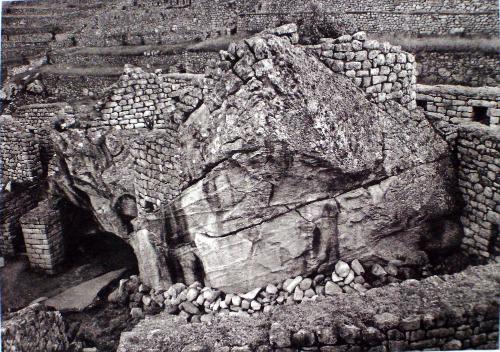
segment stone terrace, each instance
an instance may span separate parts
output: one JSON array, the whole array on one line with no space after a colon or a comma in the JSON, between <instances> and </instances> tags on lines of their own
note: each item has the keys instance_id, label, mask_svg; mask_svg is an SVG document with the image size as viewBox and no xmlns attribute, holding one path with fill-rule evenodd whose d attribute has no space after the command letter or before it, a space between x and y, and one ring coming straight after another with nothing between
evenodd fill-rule
<instances>
[{"instance_id":1,"label":"stone terrace","mask_svg":"<svg viewBox=\"0 0 500 352\"><path fill-rule=\"evenodd\" d=\"M320 351L324 352L354 349L361 351L394 350L419 350L427 348L449 349L478 348L497 349L498 329L498 304L496 297L500 287L499 264L470 268L463 272L451 276L431 277L420 282L414 280L370 290L363 294L339 294L334 297L315 302L309 302L295 306L279 307L266 314L250 318L233 313L205 323L188 324L180 318L164 315L148 318L139 324L130 332L122 333L119 352L187 351L291 351L300 348L305 351Z\"/></svg>"}]
</instances>

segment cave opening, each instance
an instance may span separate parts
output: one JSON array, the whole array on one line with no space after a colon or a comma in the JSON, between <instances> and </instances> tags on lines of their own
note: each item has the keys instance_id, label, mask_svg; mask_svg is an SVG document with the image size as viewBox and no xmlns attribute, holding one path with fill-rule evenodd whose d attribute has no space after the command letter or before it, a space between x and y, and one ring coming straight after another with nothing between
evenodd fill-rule
<instances>
[{"instance_id":1,"label":"cave opening","mask_svg":"<svg viewBox=\"0 0 500 352\"><path fill-rule=\"evenodd\" d=\"M128 268L132 274L138 274L138 266L137 259L132 247L126 240L115 234L103 230L94 217L90 210L76 206L69 202L66 202L60 207L63 224L63 233L65 245L65 257L71 260L66 260L67 265L76 266L86 266L101 272L115 270L122 268ZM120 216L127 219L126 223L131 227L130 222L133 217L133 211L127 211L130 200L126 197L119 203L122 210Z\"/></svg>"}]
</instances>

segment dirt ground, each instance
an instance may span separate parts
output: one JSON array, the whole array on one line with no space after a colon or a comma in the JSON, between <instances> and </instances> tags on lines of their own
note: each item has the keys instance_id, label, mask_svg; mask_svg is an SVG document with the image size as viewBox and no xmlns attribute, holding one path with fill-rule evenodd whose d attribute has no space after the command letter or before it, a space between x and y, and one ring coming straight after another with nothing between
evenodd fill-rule
<instances>
[{"instance_id":1,"label":"dirt ground","mask_svg":"<svg viewBox=\"0 0 500 352\"><path fill-rule=\"evenodd\" d=\"M0 269L2 304L2 313L7 313L24 307L33 301L41 297L50 297L60 293L65 290L110 271L126 267L130 268L133 273L137 273L137 265L135 257L126 244L118 242L109 235L99 234L93 236L89 236L79 241L79 245L68 250L67 259L60 267L57 275L49 275L32 270L29 266L28 258L24 255L7 259L4 267Z\"/></svg>"}]
</instances>

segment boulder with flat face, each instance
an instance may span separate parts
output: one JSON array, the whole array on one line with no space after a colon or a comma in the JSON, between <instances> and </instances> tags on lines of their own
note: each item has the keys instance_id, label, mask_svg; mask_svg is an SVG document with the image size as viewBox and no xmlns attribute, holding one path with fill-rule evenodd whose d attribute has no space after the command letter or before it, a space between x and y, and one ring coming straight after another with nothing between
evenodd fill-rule
<instances>
[{"instance_id":1,"label":"boulder with flat face","mask_svg":"<svg viewBox=\"0 0 500 352\"><path fill-rule=\"evenodd\" d=\"M192 238L204 268L206 281L214 287L241 292L301 274L308 274L327 267L339 259L393 259L413 256L419 252L420 226L434 218L444 216L454 210L454 200L450 190L453 179L446 144L419 112L410 112L395 103L379 106L372 103L345 77L334 73L302 48L293 44L293 37L269 32L246 40L231 47L209 78L210 85L203 105L180 126L180 144L185 156L182 168L191 180L171 206L171 218L183 225L174 227L177 236Z\"/></svg>"}]
</instances>

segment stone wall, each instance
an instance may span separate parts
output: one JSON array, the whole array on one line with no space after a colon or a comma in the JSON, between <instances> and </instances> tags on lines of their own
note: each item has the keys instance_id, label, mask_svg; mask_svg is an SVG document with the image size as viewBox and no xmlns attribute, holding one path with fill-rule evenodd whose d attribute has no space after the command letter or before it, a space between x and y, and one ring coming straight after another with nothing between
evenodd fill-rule
<instances>
[{"instance_id":1,"label":"stone wall","mask_svg":"<svg viewBox=\"0 0 500 352\"><path fill-rule=\"evenodd\" d=\"M380 0L368 2L350 2L343 0L322 0L314 2L320 5L322 12L334 18L341 12L360 27L374 33L402 33L417 35L440 35L454 33L464 33L468 35L478 35L497 36L498 28L498 4L492 0L484 1L460 1L438 2L430 0L416 2L412 1L386 1ZM299 1L265 1L252 2L248 1L243 7L248 12L240 12L238 20L238 31L246 31L255 32L289 22L294 22L309 15L311 7L309 2Z\"/></svg>"},{"instance_id":2,"label":"stone wall","mask_svg":"<svg viewBox=\"0 0 500 352\"><path fill-rule=\"evenodd\" d=\"M41 270L49 274L55 274L57 265L63 261L64 257L64 247L62 231L62 227L59 210L50 205L48 201L44 201L31 211L22 216L20 220L29 261L32 268Z\"/></svg>"},{"instance_id":3,"label":"stone wall","mask_svg":"<svg viewBox=\"0 0 500 352\"><path fill-rule=\"evenodd\" d=\"M206 67L209 60L218 58L218 51L199 52L187 51L175 54L163 52L160 50L144 51L142 55L95 55L91 53L73 53L65 55L55 55L50 62L77 65L97 65L122 66L126 64L143 67L151 67L157 69L162 69L168 73L172 67L176 69L180 72L195 73L204 73Z\"/></svg>"},{"instance_id":4,"label":"stone wall","mask_svg":"<svg viewBox=\"0 0 500 352\"><path fill-rule=\"evenodd\" d=\"M470 52L424 52L416 53L417 70L420 84L433 85L439 84L454 85L460 85L476 87L483 86L500 86L500 66L498 63L498 53Z\"/></svg>"},{"instance_id":5,"label":"stone wall","mask_svg":"<svg viewBox=\"0 0 500 352\"><path fill-rule=\"evenodd\" d=\"M202 97L202 92L200 79L202 76L193 75L150 73L138 68L127 66L124 73L106 100L102 110L102 118L96 119L92 124L93 129L107 126L111 126L117 129L130 129L141 128L158 129L175 128L184 119L185 115L192 111L200 104Z\"/></svg>"},{"instance_id":6,"label":"stone wall","mask_svg":"<svg viewBox=\"0 0 500 352\"><path fill-rule=\"evenodd\" d=\"M400 47L392 45L386 42L380 43L374 40L367 40L365 32L358 32L352 36L348 35L342 36L336 39L324 39L321 44L319 56L322 61L335 72L341 73L350 78L359 87L365 91L370 100L378 103L382 103L389 100L393 100L412 110L416 107L416 90L415 59L413 55L402 51Z\"/></svg>"},{"instance_id":7,"label":"stone wall","mask_svg":"<svg viewBox=\"0 0 500 352\"><path fill-rule=\"evenodd\" d=\"M69 347L68 337L66 334L66 325L60 313L56 311L48 311L46 307L40 304L34 304L15 313L2 322L1 334L2 338L2 351L7 352L30 352L35 351L58 352L63 352L68 351Z\"/></svg>"},{"instance_id":8,"label":"stone wall","mask_svg":"<svg viewBox=\"0 0 500 352\"><path fill-rule=\"evenodd\" d=\"M447 122L453 122L455 118L465 118L491 125L498 125L500 122L500 88L490 87L481 87L475 88L459 86L451 86L441 85L435 86L417 85L417 103L423 107L426 112L437 114Z\"/></svg>"},{"instance_id":9,"label":"stone wall","mask_svg":"<svg viewBox=\"0 0 500 352\"><path fill-rule=\"evenodd\" d=\"M418 101L435 127L446 139L457 153L458 164L459 190L464 202L461 219L464 231L464 236L462 247L465 252L484 261L497 259L500 254L499 236L500 212L499 214L500 198L498 192L500 181L498 176L500 169L500 129L498 128L500 111L500 89L492 87L473 88L458 86L430 86L418 85Z\"/></svg>"},{"instance_id":10,"label":"stone wall","mask_svg":"<svg viewBox=\"0 0 500 352\"><path fill-rule=\"evenodd\" d=\"M47 165L54 152L50 135L50 131L53 127L54 122L58 116L63 115L72 110L71 106L65 103L52 103L50 104L32 104L19 107L13 114L14 118L21 124L26 131L32 133L39 142L40 156L43 167Z\"/></svg>"},{"instance_id":11,"label":"stone wall","mask_svg":"<svg viewBox=\"0 0 500 352\"><path fill-rule=\"evenodd\" d=\"M3 255L11 255L15 254L17 245L21 243L22 234L19 220L22 215L36 207L38 199L38 193L39 191L37 186L32 185L27 187L22 187L9 192L2 188L0 200L0 223L1 227L0 246L0 253Z\"/></svg>"},{"instance_id":12,"label":"stone wall","mask_svg":"<svg viewBox=\"0 0 500 352\"><path fill-rule=\"evenodd\" d=\"M499 239L500 213L500 130L477 123L460 124L457 144L459 165L459 188L465 203L461 219L464 231L464 236L462 247L469 254L488 260L500 259L500 243Z\"/></svg>"},{"instance_id":13,"label":"stone wall","mask_svg":"<svg viewBox=\"0 0 500 352\"><path fill-rule=\"evenodd\" d=\"M452 276L432 277L421 281L407 280L402 283L369 290L363 294L337 294L333 297L292 306L274 307L269 312L248 318L245 314L230 313L201 323L186 323L182 317L174 318L164 315L142 321L130 332L122 333L118 351L133 352L147 350L152 352L165 350L174 351L292 351L296 350L309 351L387 350L460 349L494 349L498 347L498 304L496 297L500 288L498 278L499 265L473 267Z\"/></svg>"},{"instance_id":14,"label":"stone wall","mask_svg":"<svg viewBox=\"0 0 500 352\"><path fill-rule=\"evenodd\" d=\"M41 166L39 151L39 143L29 132L25 131L19 123L10 118L3 117L0 121L0 149L2 184L7 185L9 181L20 184L25 183L31 183L36 181L40 178L42 169Z\"/></svg>"},{"instance_id":15,"label":"stone wall","mask_svg":"<svg viewBox=\"0 0 500 352\"><path fill-rule=\"evenodd\" d=\"M131 149L131 153L134 157L135 190L139 214L150 213L155 212L171 202L180 192L183 182L180 176L182 172L179 168L181 156L179 153L178 139L176 135L176 131L171 129L167 129L162 131L152 131L143 135L143 138L136 140Z\"/></svg>"}]
</instances>

